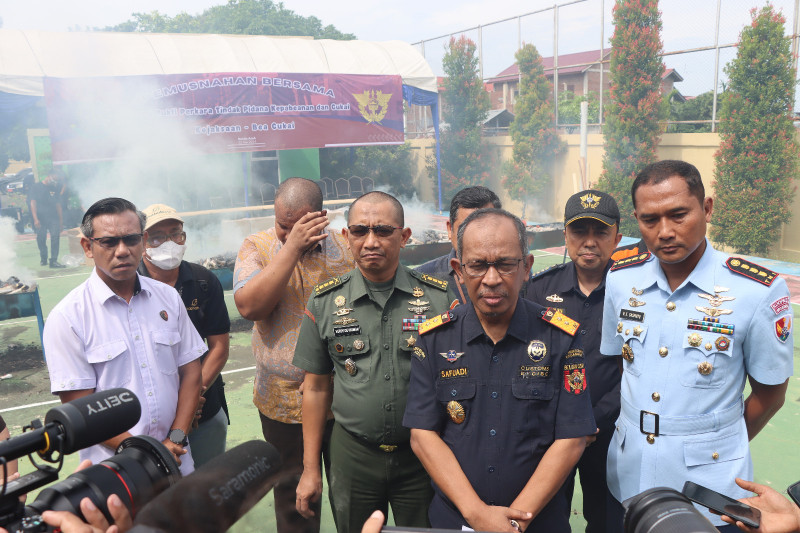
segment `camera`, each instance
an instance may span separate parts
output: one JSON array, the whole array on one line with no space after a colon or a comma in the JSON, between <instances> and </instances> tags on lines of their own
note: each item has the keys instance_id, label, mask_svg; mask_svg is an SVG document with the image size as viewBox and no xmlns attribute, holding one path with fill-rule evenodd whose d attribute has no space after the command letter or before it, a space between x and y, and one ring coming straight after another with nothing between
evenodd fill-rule
<instances>
[{"instance_id":1,"label":"camera","mask_svg":"<svg viewBox=\"0 0 800 533\"><path fill-rule=\"evenodd\" d=\"M107 440L128 430L138 421L141 411L139 401L131 391L122 388L93 393L52 409L46 414L44 426L38 419L25 427L22 434L0 443L0 472L4 471L4 462L28 455L36 470L19 478L0 485L0 525L11 533L34 531L53 531L39 517L45 510L68 511L84 519L79 507L79 501L88 496L111 524L113 520L106 504L108 496L116 494L127 507L132 516L152 498L181 479L179 466L170 451L158 440L144 435L125 439L116 450L116 455L86 469L75 473L60 482L41 491L33 503L26 507L17 498L56 480L63 464L64 455ZM45 462L57 463L57 467L37 463L34 459L34 452Z\"/></svg>"},{"instance_id":2,"label":"camera","mask_svg":"<svg viewBox=\"0 0 800 533\"><path fill-rule=\"evenodd\" d=\"M676 490L664 487L656 487L647 490L625 501L623 505L626 509L624 516L623 523L625 533L666 533L676 531L683 533L716 533L717 529L708 519L696 509L688 498Z\"/></svg>"}]
</instances>

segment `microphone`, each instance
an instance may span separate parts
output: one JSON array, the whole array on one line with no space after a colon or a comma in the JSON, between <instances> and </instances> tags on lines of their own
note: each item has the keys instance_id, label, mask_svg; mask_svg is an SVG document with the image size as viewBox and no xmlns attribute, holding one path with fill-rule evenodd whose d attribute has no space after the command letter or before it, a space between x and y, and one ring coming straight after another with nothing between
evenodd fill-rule
<instances>
[{"instance_id":1,"label":"microphone","mask_svg":"<svg viewBox=\"0 0 800 533\"><path fill-rule=\"evenodd\" d=\"M280 478L281 462L279 453L273 445L261 440L253 440L244 443L211 460L153 499L140 510L129 533L185 531L215 533L227 530L271 490Z\"/></svg>"},{"instance_id":2,"label":"microphone","mask_svg":"<svg viewBox=\"0 0 800 533\"><path fill-rule=\"evenodd\" d=\"M31 423L34 429L0 443L0 456L7 461L21 457L37 451L40 456L47 459L52 458L53 453L69 454L81 449L94 445L127 431L139 421L141 414L141 407L137 398L129 389L115 388L91 394L53 408L46 413L44 428L38 420Z\"/></svg>"}]
</instances>

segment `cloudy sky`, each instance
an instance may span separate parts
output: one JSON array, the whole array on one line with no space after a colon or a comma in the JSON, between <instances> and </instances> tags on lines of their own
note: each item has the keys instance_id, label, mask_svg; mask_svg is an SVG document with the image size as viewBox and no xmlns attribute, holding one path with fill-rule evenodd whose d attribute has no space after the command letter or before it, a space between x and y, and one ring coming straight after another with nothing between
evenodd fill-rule
<instances>
[{"instance_id":1,"label":"cloudy sky","mask_svg":"<svg viewBox=\"0 0 800 533\"><path fill-rule=\"evenodd\" d=\"M483 40L484 77L492 77L514 62L513 55L520 41L534 43L543 56L554 55L553 6L556 2L563 5L559 11L558 44L560 54L601 48L601 27L605 29L602 39L606 46L611 35L611 10L614 0L587 0L576 3L572 0L407 0L401 2L341 0L284 0L285 7L305 16L314 15L327 24L366 40L401 40L413 43L484 25L481 36L476 29L466 34L475 41ZM133 12L157 11L170 15L185 12L195 14L226 0L3 0L0 5L3 28L63 31L112 25L128 20ZM666 52L714 45L717 0L662 0L663 39ZM689 96L712 89L714 82L714 51L668 56L664 59L666 66L677 70L686 80L675 87ZM743 25L749 23L748 11L753 6L762 4L762 0L721 0L720 45L735 42ZM434 70L440 75L445 38L425 42L425 55ZM774 0L773 4L791 18L794 0ZM731 59L736 52L732 49L722 49L721 65ZM543 12L496 24L491 22L535 12Z\"/></svg>"}]
</instances>

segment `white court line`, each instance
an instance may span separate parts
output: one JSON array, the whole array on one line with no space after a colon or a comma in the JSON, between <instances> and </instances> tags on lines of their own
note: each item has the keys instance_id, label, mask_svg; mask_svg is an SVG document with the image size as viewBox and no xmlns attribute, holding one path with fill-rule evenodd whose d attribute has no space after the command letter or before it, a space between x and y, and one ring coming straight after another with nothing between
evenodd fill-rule
<instances>
[{"instance_id":1,"label":"white court line","mask_svg":"<svg viewBox=\"0 0 800 533\"><path fill-rule=\"evenodd\" d=\"M0 413L2 413L14 411L29 408L60 403L60 400L50 400L52 401L39 402L25 405L2 409L0 409ZM223 375L231 374L239 372L255 370L256 366L248 367L226 371L221 372L222 376Z\"/></svg>"}]
</instances>

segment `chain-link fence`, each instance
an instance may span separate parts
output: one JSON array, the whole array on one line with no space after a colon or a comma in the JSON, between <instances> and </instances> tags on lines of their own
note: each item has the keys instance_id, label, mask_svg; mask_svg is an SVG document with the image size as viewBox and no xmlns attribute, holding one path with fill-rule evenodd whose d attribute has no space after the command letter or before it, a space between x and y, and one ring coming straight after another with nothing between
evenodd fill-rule
<instances>
[{"instance_id":1,"label":"chain-link fence","mask_svg":"<svg viewBox=\"0 0 800 533\"><path fill-rule=\"evenodd\" d=\"M546 74L553 83L558 125L569 133L579 126L580 100L588 100L590 131L601 131L604 105L609 85L610 40L614 30L612 15L615 0L572 0L500 20L414 43L438 76L443 76L442 61L450 37L466 36L477 44L481 76L490 94L494 119L503 108L512 114L518 91L519 74L513 56L524 43L534 44L542 57ZM751 22L750 11L765 5L764 0L669 0L658 3L662 18L663 61L666 69L662 81L662 92L670 94L674 109L697 98L689 119L683 121L680 113L672 113L666 131L715 131L718 118L718 94L724 90L727 79L723 69L735 56L740 30ZM800 47L798 39L798 20L800 16L800 0L771 0L772 5L786 17L785 32L796 58ZM430 135L432 122L428 111L420 107L409 114L407 133L410 137ZM505 133L504 129L496 119L491 131ZM798 95L796 91L795 104L797 109Z\"/></svg>"}]
</instances>

